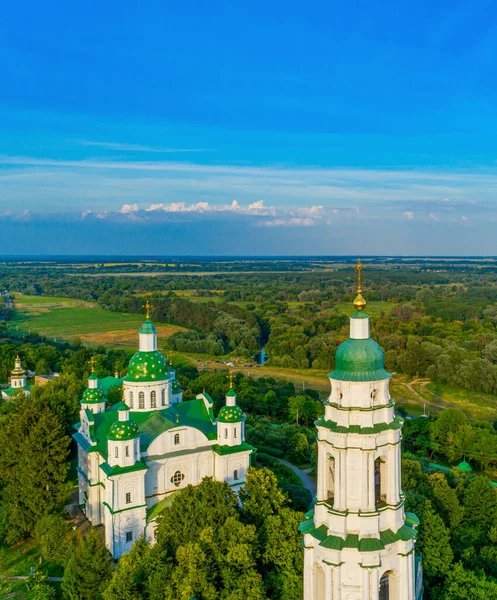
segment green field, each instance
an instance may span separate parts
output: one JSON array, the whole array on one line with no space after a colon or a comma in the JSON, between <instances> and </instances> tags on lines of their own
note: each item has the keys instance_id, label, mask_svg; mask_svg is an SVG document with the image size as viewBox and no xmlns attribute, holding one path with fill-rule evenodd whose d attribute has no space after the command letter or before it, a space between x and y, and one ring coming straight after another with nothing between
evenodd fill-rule
<instances>
[{"instance_id":1,"label":"green field","mask_svg":"<svg viewBox=\"0 0 497 600\"><path fill-rule=\"evenodd\" d=\"M137 332L144 320L142 315L111 312L95 307L89 303L73 299L50 297L24 296L16 296L15 303L16 308L14 317L9 324L10 331L36 332L48 338L62 339L72 339L77 337L90 343L109 345L136 345L137 339ZM164 338L185 328L173 325L161 325L157 327L160 338Z\"/></svg>"}]
</instances>

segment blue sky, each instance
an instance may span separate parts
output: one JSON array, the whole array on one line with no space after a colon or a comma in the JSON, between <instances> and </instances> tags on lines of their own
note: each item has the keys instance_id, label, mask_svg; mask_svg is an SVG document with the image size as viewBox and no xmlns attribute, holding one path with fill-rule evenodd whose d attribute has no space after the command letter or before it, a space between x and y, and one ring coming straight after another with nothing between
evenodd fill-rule
<instances>
[{"instance_id":1,"label":"blue sky","mask_svg":"<svg viewBox=\"0 0 497 600\"><path fill-rule=\"evenodd\" d=\"M0 253L209 254L352 254L360 249L363 254L497 254L497 9L493 2L357 2L353 3L241 2L87 2L83 4L27 1L5 3L0 25Z\"/></svg>"}]
</instances>

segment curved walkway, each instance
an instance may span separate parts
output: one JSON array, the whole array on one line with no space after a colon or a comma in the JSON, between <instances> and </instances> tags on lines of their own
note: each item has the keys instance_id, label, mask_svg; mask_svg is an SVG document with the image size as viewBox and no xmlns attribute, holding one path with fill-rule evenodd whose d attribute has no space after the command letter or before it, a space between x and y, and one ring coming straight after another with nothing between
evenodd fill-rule
<instances>
[{"instance_id":1,"label":"curved walkway","mask_svg":"<svg viewBox=\"0 0 497 600\"><path fill-rule=\"evenodd\" d=\"M310 477L307 473L289 462L283 459L278 458L277 460L283 464L291 469L300 478L302 482L304 487L310 491L313 499L313 504L317 492L317 488L316 484Z\"/></svg>"}]
</instances>

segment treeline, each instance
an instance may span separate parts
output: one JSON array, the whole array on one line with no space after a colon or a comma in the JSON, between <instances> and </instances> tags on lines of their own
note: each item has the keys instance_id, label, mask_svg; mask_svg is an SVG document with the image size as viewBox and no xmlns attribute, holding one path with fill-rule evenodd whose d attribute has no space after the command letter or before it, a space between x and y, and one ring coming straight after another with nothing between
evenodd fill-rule
<instances>
[{"instance_id":1,"label":"treeline","mask_svg":"<svg viewBox=\"0 0 497 600\"><path fill-rule=\"evenodd\" d=\"M406 496L406 510L414 512L421 520L418 548L423 554L425 584L425 597L429 600L462 600L470 597L479 600L496 597L497 593L497 493L488 475L494 475L497 462L497 432L491 424L484 422L470 422L462 412L456 409L447 409L434 419L419 418L405 421L403 432L403 445L404 451L402 465L402 486ZM437 467L440 463L453 466L461 461L461 466L450 469Z\"/></svg>"}]
</instances>

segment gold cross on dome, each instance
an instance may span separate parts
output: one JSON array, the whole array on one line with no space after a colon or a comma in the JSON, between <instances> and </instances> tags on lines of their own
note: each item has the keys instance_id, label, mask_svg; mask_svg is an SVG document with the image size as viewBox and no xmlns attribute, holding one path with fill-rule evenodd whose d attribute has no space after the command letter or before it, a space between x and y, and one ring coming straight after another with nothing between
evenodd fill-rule
<instances>
[{"instance_id":1,"label":"gold cross on dome","mask_svg":"<svg viewBox=\"0 0 497 600\"><path fill-rule=\"evenodd\" d=\"M233 389L233 373L234 372L230 371L229 376L230 385L230 389Z\"/></svg>"},{"instance_id":2,"label":"gold cross on dome","mask_svg":"<svg viewBox=\"0 0 497 600\"><path fill-rule=\"evenodd\" d=\"M366 266L362 265L361 260L362 259L358 258L357 263L358 264L354 266L354 268L357 272L357 277L358 281L357 292L360 293L362 292L361 281L361 272L365 267Z\"/></svg>"},{"instance_id":3,"label":"gold cross on dome","mask_svg":"<svg viewBox=\"0 0 497 600\"><path fill-rule=\"evenodd\" d=\"M94 356L90 359L89 363L91 366L91 371L93 374L95 370L96 360Z\"/></svg>"},{"instance_id":4,"label":"gold cross on dome","mask_svg":"<svg viewBox=\"0 0 497 600\"><path fill-rule=\"evenodd\" d=\"M353 304L357 311L363 311L367 303L366 302L362 295L361 272L365 267L361 262L360 258L358 258L357 265L353 267L357 272L357 295L355 299Z\"/></svg>"},{"instance_id":5,"label":"gold cross on dome","mask_svg":"<svg viewBox=\"0 0 497 600\"><path fill-rule=\"evenodd\" d=\"M142 306L146 309L146 318L149 319L150 317L150 309L154 307L153 306L147 299L146 303Z\"/></svg>"}]
</instances>

